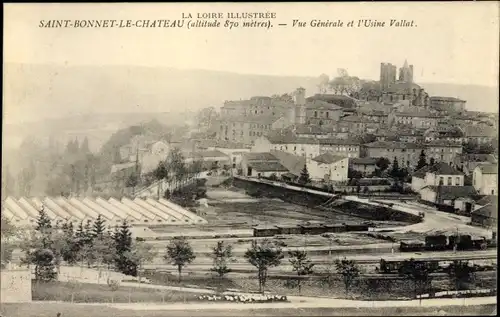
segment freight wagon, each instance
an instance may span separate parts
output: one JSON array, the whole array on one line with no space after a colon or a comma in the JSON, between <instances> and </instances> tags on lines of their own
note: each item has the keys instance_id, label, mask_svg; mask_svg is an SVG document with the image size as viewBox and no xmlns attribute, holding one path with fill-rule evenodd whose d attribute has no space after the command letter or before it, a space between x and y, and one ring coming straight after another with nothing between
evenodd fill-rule
<instances>
[{"instance_id":1,"label":"freight wagon","mask_svg":"<svg viewBox=\"0 0 500 317\"><path fill-rule=\"evenodd\" d=\"M277 235L301 234L320 235L326 233L338 233L356 231L368 231L370 224L368 223L350 223L348 224L344 223L342 224L328 225L318 224L296 225L282 225L271 227L257 227L253 229L253 233L254 237L271 237Z\"/></svg>"}]
</instances>

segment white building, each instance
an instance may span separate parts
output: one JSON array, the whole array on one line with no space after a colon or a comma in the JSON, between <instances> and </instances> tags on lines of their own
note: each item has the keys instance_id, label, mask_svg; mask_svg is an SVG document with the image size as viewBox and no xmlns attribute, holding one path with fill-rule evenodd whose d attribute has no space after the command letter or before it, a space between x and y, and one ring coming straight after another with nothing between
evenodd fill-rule
<instances>
[{"instance_id":1,"label":"white building","mask_svg":"<svg viewBox=\"0 0 500 317\"><path fill-rule=\"evenodd\" d=\"M307 167L311 180L319 180L339 182L348 181L348 174L349 158L340 156L336 156L328 152L307 160Z\"/></svg>"},{"instance_id":2,"label":"white building","mask_svg":"<svg viewBox=\"0 0 500 317\"><path fill-rule=\"evenodd\" d=\"M440 162L430 166L426 166L420 169L413 173L411 187L413 191L418 192L426 186L464 186L464 174L445 163Z\"/></svg>"},{"instance_id":3,"label":"white building","mask_svg":"<svg viewBox=\"0 0 500 317\"><path fill-rule=\"evenodd\" d=\"M482 195L497 195L498 172L497 165L493 164L481 164L476 167L473 172L473 185L476 190Z\"/></svg>"}]
</instances>

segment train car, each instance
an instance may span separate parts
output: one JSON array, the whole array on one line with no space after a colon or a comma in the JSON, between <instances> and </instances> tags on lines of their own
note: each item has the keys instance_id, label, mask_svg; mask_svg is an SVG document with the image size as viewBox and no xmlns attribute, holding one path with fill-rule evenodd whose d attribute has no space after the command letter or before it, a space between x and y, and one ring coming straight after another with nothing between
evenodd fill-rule
<instances>
[{"instance_id":1,"label":"train car","mask_svg":"<svg viewBox=\"0 0 500 317\"><path fill-rule=\"evenodd\" d=\"M320 224L308 224L306 225L300 225L300 226L302 229L302 234L319 235L320 235L327 232L328 229L324 226Z\"/></svg>"},{"instance_id":2,"label":"train car","mask_svg":"<svg viewBox=\"0 0 500 317\"><path fill-rule=\"evenodd\" d=\"M473 243L471 235L451 235L450 237L449 235L449 240L448 249L454 249L455 245L457 250L467 250L474 249L474 243Z\"/></svg>"},{"instance_id":3,"label":"train car","mask_svg":"<svg viewBox=\"0 0 500 317\"><path fill-rule=\"evenodd\" d=\"M348 232L355 231L368 231L369 226L368 224L360 223L349 223L345 224L347 233Z\"/></svg>"},{"instance_id":4,"label":"train car","mask_svg":"<svg viewBox=\"0 0 500 317\"><path fill-rule=\"evenodd\" d=\"M341 233L346 231L346 226L342 224L328 224L330 225L325 225L326 230L328 230L325 232L332 233Z\"/></svg>"},{"instance_id":5,"label":"train car","mask_svg":"<svg viewBox=\"0 0 500 317\"><path fill-rule=\"evenodd\" d=\"M254 228L253 229L253 236L256 237L271 237L276 235L279 234L279 229L276 227L256 227Z\"/></svg>"},{"instance_id":6,"label":"train car","mask_svg":"<svg viewBox=\"0 0 500 317\"><path fill-rule=\"evenodd\" d=\"M425 249L434 251L441 250L446 250L448 245L448 239L446 235L429 235L425 237Z\"/></svg>"},{"instance_id":7,"label":"train car","mask_svg":"<svg viewBox=\"0 0 500 317\"><path fill-rule=\"evenodd\" d=\"M395 274L400 273L405 263L408 259L404 260L386 259L381 259L380 265L377 269L378 273L391 274ZM434 271L438 271L440 268L440 262L444 261L441 259L420 259L418 260L413 260L417 263L425 263L429 270Z\"/></svg>"},{"instance_id":8,"label":"train car","mask_svg":"<svg viewBox=\"0 0 500 317\"><path fill-rule=\"evenodd\" d=\"M423 241L415 240L404 240L400 242L400 251L403 252L408 252L423 251L425 248L425 244Z\"/></svg>"},{"instance_id":9,"label":"train car","mask_svg":"<svg viewBox=\"0 0 500 317\"><path fill-rule=\"evenodd\" d=\"M278 232L278 234L302 234L302 227L301 227L297 225L279 225L281 226L277 226Z\"/></svg>"}]
</instances>

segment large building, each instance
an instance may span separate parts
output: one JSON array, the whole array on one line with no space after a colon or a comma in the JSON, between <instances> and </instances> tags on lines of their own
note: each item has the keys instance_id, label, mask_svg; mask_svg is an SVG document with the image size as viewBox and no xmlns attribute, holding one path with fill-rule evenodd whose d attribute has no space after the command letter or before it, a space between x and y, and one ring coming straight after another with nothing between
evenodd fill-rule
<instances>
[{"instance_id":1,"label":"large building","mask_svg":"<svg viewBox=\"0 0 500 317\"><path fill-rule=\"evenodd\" d=\"M343 108L335 104L317 99L305 99L305 88L299 88L292 94L286 94L281 96L265 97L253 97L248 100L232 101L227 101L221 109L221 116L219 120L219 127L216 135L218 139L239 142L249 145L253 144L256 139L267 134L273 129L290 127L296 125L312 124L322 126L333 126L341 117L343 113Z\"/></svg>"},{"instance_id":2,"label":"large building","mask_svg":"<svg viewBox=\"0 0 500 317\"><path fill-rule=\"evenodd\" d=\"M39 210L44 210L49 218L55 222L72 222L75 227L82 222L95 221L99 215L111 226L118 226L125 220L133 226L155 224L184 225L199 223L206 223L206 220L198 216L192 212L165 199L154 200L149 198L145 199L138 198L132 199L123 198L119 200L112 198L108 200L99 197L95 198L85 197L79 198L73 197L69 198L61 197L27 198L23 197L18 199L9 196L2 205L2 214L15 225L27 227L35 225L39 214Z\"/></svg>"},{"instance_id":3,"label":"large building","mask_svg":"<svg viewBox=\"0 0 500 317\"><path fill-rule=\"evenodd\" d=\"M380 77L380 81L381 89L384 90L388 89L390 86L396 82L397 68L396 66L391 64L392 63L381 63Z\"/></svg>"},{"instance_id":4,"label":"large building","mask_svg":"<svg viewBox=\"0 0 500 317\"><path fill-rule=\"evenodd\" d=\"M402 68L399 69L399 80L400 82L409 83L413 83L413 65L408 65L408 63L405 59L405 62Z\"/></svg>"}]
</instances>

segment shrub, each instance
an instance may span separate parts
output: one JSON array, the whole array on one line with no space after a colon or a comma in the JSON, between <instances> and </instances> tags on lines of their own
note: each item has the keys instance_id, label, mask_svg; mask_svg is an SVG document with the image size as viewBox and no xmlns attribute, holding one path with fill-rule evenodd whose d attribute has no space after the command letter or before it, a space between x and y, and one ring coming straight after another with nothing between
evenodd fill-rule
<instances>
[{"instance_id":1,"label":"shrub","mask_svg":"<svg viewBox=\"0 0 500 317\"><path fill-rule=\"evenodd\" d=\"M110 280L108 279L107 283L110 288L112 291L116 291L118 290L120 286L120 282L117 280Z\"/></svg>"}]
</instances>

